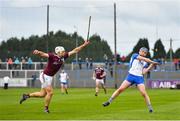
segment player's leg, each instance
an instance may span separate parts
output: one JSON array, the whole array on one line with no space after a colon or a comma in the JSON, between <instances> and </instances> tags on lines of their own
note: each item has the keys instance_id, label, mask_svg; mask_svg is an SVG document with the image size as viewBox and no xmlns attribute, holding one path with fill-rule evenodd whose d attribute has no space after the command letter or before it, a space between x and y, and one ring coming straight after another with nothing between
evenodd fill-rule
<instances>
[{"instance_id":1,"label":"player's leg","mask_svg":"<svg viewBox=\"0 0 180 121\"><path fill-rule=\"evenodd\" d=\"M140 91L141 94L144 98L149 110L149 112L153 112L153 109L151 105L150 99L146 91L145 86L144 84L138 84L137 86L139 91Z\"/></svg>"},{"instance_id":2,"label":"player's leg","mask_svg":"<svg viewBox=\"0 0 180 121\"><path fill-rule=\"evenodd\" d=\"M104 80L101 81L101 87L103 88L105 95L107 92L107 91L106 87L104 83Z\"/></svg>"},{"instance_id":3,"label":"player's leg","mask_svg":"<svg viewBox=\"0 0 180 121\"><path fill-rule=\"evenodd\" d=\"M95 96L98 96L99 89L100 83L98 79L96 79L96 85L95 92Z\"/></svg>"},{"instance_id":4,"label":"player's leg","mask_svg":"<svg viewBox=\"0 0 180 121\"><path fill-rule=\"evenodd\" d=\"M123 82L119 88L112 94L112 97L111 95L112 101L114 99L127 88L132 84L128 81L126 80L124 81Z\"/></svg>"},{"instance_id":5,"label":"player's leg","mask_svg":"<svg viewBox=\"0 0 180 121\"><path fill-rule=\"evenodd\" d=\"M22 102L23 102L29 98L32 97L39 97L37 98L44 97L46 95L46 91L42 88L39 92L35 92L27 94L23 94L21 100L20 99L20 104L22 104Z\"/></svg>"},{"instance_id":6,"label":"player's leg","mask_svg":"<svg viewBox=\"0 0 180 121\"><path fill-rule=\"evenodd\" d=\"M29 94L30 97L45 97L46 93L45 89L43 88L39 91L41 92L34 92Z\"/></svg>"},{"instance_id":7,"label":"player's leg","mask_svg":"<svg viewBox=\"0 0 180 121\"><path fill-rule=\"evenodd\" d=\"M46 93L45 100L45 112L49 113L49 108L48 110L49 106L49 105L51 101L51 99L53 95L53 89L51 85L47 86L45 89Z\"/></svg>"},{"instance_id":8,"label":"player's leg","mask_svg":"<svg viewBox=\"0 0 180 121\"><path fill-rule=\"evenodd\" d=\"M41 89L40 92L36 92L32 93L29 94L30 97L45 97L47 93L46 92L45 87L46 87L48 83L47 79L46 81L43 73L41 73L39 78L40 78L41 85Z\"/></svg>"},{"instance_id":9,"label":"player's leg","mask_svg":"<svg viewBox=\"0 0 180 121\"><path fill-rule=\"evenodd\" d=\"M105 94L107 93L107 90L105 85L103 84L101 84L101 85L103 89Z\"/></svg>"},{"instance_id":10,"label":"player's leg","mask_svg":"<svg viewBox=\"0 0 180 121\"><path fill-rule=\"evenodd\" d=\"M64 84L64 88L67 95L68 93L68 89L67 91L68 87L67 84L68 83Z\"/></svg>"},{"instance_id":11,"label":"player's leg","mask_svg":"<svg viewBox=\"0 0 180 121\"><path fill-rule=\"evenodd\" d=\"M49 113L49 108L48 110L50 102L53 95L53 87L51 86L52 84L52 77L49 76L44 74L42 77L43 77L43 81L42 86L45 90L46 94L45 99L45 110L44 111L48 113Z\"/></svg>"},{"instance_id":12,"label":"player's leg","mask_svg":"<svg viewBox=\"0 0 180 121\"><path fill-rule=\"evenodd\" d=\"M64 85L65 84L61 83L61 93L64 94Z\"/></svg>"},{"instance_id":13,"label":"player's leg","mask_svg":"<svg viewBox=\"0 0 180 121\"><path fill-rule=\"evenodd\" d=\"M127 80L123 81L123 82L119 88L114 92L107 102L103 103L103 106L108 106L117 96L130 86L132 84L128 81Z\"/></svg>"},{"instance_id":14,"label":"player's leg","mask_svg":"<svg viewBox=\"0 0 180 121\"><path fill-rule=\"evenodd\" d=\"M42 88L40 92L36 92L28 94L23 94L21 100L20 99L20 104L22 104L22 102L31 97L44 97L46 94L46 92L44 88L45 82L43 77L43 73L41 73L39 79L40 77L41 86Z\"/></svg>"}]
</instances>

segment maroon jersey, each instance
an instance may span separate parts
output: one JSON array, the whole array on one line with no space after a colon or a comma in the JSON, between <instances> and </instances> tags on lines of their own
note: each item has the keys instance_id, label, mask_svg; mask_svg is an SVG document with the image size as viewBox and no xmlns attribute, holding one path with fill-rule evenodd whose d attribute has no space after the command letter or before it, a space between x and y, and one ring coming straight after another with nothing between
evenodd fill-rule
<instances>
[{"instance_id":1,"label":"maroon jersey","mask_svg":"<svg viewBox=\"0 0 180 121\"><path fill-rule=\"evenodd\" d=\"M101 77L104 73L104 69L102 68L96 68L95 71L95 75L97 79L103 79L105 77Z\"/></svg>"},{"instance_id":2,"label":"maroon jersey","mask_svg":"<svg viewBox=\"0 0 180 121\"><path fill-rule=\"evenodd\" d=\"M67 57L68 59L68 52L65 52L65 55L63 57L59 57L56 55L52 53L48 53L49 57L48 59L48 63L45 69L44 70L44 74L48 75L49 76L54 76L60 68L64 62Z\"/></svg>"}]
</instances>

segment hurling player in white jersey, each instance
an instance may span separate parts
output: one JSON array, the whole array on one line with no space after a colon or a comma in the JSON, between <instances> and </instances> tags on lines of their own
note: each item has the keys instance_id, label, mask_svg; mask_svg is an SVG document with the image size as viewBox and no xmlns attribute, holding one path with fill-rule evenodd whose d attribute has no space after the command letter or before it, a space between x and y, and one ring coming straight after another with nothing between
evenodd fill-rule
<instances>
[{"instance_id":1,"label":"hurling player in white jersey","mask_svg":"<svg viewBox=\"0 0 180 121\"><path fill-rule=\"evenodd\" d=\"M108 101L104 103L103 104L104 107L107 106L120 94L131 85L134 84L136 84L138 89L139 90L141 94L144 98L149 110L149 112L153 112L153 109L151 105L150 99L147 93L145 88L143 75L145 74L152 69L153 66L159 64L159 63L153 61L148 58L144 57L147 55L148 51L148 49L144 47L143 47L139 49L139 54L136 53L132 55L130 62L130 68L129 73L126 78L121 85L112 95ZM148 65L147 67L147 63L150 63L149 67Z\"/></svg>"},{"instance_id":2,"label":"hurling player in white jersey","mask_svg":"<svg viewBox=\"0 0 180 121\"><path fill-rule=\"evenodd\" d=\"M61 92L63 95L65 91L66 94L68 94L68 90L67 92L68 86L67 87L68 83L69 77L68 75L63 69L59 75L61 77L59 78L61 85Z\"/></svg>"}]
</instances>

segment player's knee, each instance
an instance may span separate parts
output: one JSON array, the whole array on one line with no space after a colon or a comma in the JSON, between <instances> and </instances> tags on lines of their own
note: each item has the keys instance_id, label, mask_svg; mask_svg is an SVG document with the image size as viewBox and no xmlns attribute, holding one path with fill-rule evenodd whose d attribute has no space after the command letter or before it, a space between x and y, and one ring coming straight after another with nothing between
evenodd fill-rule
<instances>
[{"instance_id":1,"label":"player's knee","mask_svg":"<svg viewBox=\"0 0 180 121\"><path fill-rule=\"evenodd\" d=\"M120 88L117 90L119 94L120 93L125 90L123 89L125 88Z\"/></svg>"},{"instance_id":2,"label":"player's knee","mask_svg":"<svg viewBox=\"0 0 180 121\"><path fill-rule=\"evenodd\" d=\"M49 96L53 96L53 92L49 92L47 93Z\"/></svg>"},{"instance_id":3,"label":"player's knee","mask_svg":"<svg viewBox=\"0 0 180 121\"><path fill-rule=\"evenodd\" d=\"M141 95L144 97L146 97L146 93L145 92L141 92Z\"/></svg>"}]
</instances>

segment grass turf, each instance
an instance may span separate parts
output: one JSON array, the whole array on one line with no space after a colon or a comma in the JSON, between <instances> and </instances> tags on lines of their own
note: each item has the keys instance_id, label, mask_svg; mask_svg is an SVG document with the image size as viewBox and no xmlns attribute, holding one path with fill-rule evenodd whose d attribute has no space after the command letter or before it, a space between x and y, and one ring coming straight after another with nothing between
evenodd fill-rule
<instances>
[{"instance_id":1,"label":"grass turf","mask_svg":"<svg viewBox=\"0 0 180 121\"><path fill-rule=\"evenodd\" d=\"M37 120L86 120L129 120L171 120L175 119L180 121L180 90L158 89L149 89L148 93L151 98L151 100L155 113L149 113L147 108L142 97L138 91L134 88L128 89L117 98L111 105L107 107L103 107L102 104L105 101L110 97L114 90L115 89L108 89L108 94L104 94L101 88L98 98L94 96L94 89L90 88L75 88L69 89L69 93L67 96L66 94L62 95L59 89L54 89L54 95L51 102L50 109L51 113L47 114L43 112L44 106L44 102L43 98L38 99L33 98L29 99L20 105L19 102L22 93L28 92L39 91L37 88L33 89L27 88L12 88L5 90L1 88L0 91L0 120L6 120L4 119L15 120L32 120L30 119Z\"/></svg>"}]
</instances>

